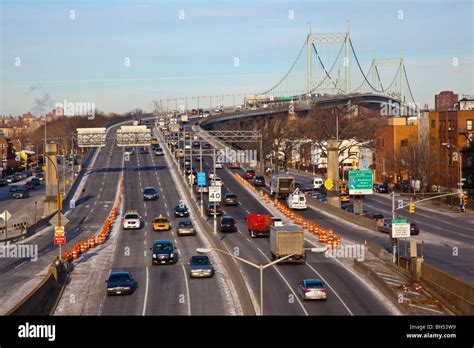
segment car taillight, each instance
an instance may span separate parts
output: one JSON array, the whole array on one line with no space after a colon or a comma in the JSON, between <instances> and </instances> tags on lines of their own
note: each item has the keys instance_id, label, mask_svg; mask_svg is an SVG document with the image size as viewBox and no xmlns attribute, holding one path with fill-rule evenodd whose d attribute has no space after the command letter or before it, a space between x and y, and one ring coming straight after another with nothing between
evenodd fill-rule
<instances>
[{"instance_id":1,"label":"car taillight","mask_svg":"<svg viewBox=\"0 0 474 348\"><path fill-rule=\"evenodd\" d=\"M313 290L305 290L305 293L309 293Z\"/></svg>"},{"instance_id":2,"label":"car taillight","mask_svg":"<svg viewBox=\"0 0 474 348\"><path fill-rule=\"evenodd\" d=\"M319 290L319 292L324 293L326 293L326 290Z\"/></svg>"}]
</instances>

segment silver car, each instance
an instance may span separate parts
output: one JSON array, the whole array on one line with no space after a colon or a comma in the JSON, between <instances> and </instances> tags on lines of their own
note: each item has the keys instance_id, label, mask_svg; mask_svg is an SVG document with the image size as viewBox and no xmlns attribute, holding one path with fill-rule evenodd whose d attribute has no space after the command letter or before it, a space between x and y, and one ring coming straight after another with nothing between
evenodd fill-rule
<instances>
[{"instance_id":1,"label":"silver car","mask_svg":"<svg viewBox=\"0 0 474 348\"><path fill-rule=\"evenodd\" d=\"M302 300L327 300L327 291L324 282L318 279L306 279L301 282L298 286L298 291L300 295Z\"/></svg>"},{"instance_id":2,"label":"silver car","mask_svg":"<svg viewBox=\"0 0 474 348\"><path fill-rule=\"evenodd\" d=\"M213 277L214 273L214 269L212 264L209 259L208 256L204 255L200 255L196 256L191 256L188 266L189 264L190 270L190 276L191 278L196 277Z\"/></svg>"},{"instance_id":3,"label":"silver car","mask_svg":"<svg viewBox=\"0 0 474 348\"><path fill-rule=\"evenodd\" d=\"M183 221L179 221L178 225L177 234L178 236L187 235L196 235L196 232L191 221L189 220L181 220Z\"/></svg>"}]
</instances>

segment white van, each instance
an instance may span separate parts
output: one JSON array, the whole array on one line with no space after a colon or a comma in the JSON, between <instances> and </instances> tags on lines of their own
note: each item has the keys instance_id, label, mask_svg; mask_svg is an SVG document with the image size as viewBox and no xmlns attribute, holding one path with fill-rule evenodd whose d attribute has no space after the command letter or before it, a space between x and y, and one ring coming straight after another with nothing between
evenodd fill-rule
<instances>
[{"instance_id":1,"label":"white van","mask_svg":"<svg viewBox=\"0 0 474 348\"><path fill-rule=\"evenodd\" d=\"M287 200L287 204L290 209L299 210L303 210L307 209L306 200L306 199L305 195L301 192L300 193L298 188L291 194L290 194Z\"/></svg>"},{"instance_id":2,"label":"white van","mask_svg":"<svg viewBox=\"0 0 474 348\"><path fill-rule=\"evenodd\" d=\"M313 189L319 190L324 183L323 178L319 177L315 177L314 179L313 177Z\"/></svg>"}]
</instances>

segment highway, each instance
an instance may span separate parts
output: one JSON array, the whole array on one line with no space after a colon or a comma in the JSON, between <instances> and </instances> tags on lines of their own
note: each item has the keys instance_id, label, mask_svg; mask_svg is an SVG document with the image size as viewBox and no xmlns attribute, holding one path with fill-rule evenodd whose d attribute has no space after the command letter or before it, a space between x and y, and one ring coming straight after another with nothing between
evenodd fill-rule
<instances>
[{"instance_id":1,"label":"highway","mask_svg":"<svg viewBox=\"0 0 474 348\"><path fill-rule=\"evenodd\" d=\"M411 214L405 209L399 212L399 216L412 219L420 228L420 235L411 237L419 243L423 242L423 255L426 262L440 268L453 275L474 283L474 272L472 268L474 261L474 220L472 215L463 215L430 208L423 208L417 207L415 213ZM365 230L361 228L351 229L347 224L338 222L335 220L329 221L328 217L309 208L301 214L306 218L318 221L323 225L329 223L333 225L334 230L342 236L355 242L362 243L366 240L391 250L388 234ZM375 193L364 197L364 210L381 213L386 217L391 217L391 200L389 195ZM310 175L291 172L297 180L304 184L309 181ZM406 248L402 240L401 249L403 254Z\"/></svg>"},{"instance_id":2,"label":"highway","mask_svg":"<svg viewBox=\"0 0 474 348\"><path fill-rule=\"evenodd\" d=\"M66 215L70 222L66 226L67 245L63 246L63 250L70 248L78 242L98 232L108 215L115 197L120 172L112 168L120 168L121 160L116 156L112 156L115 145L113 139L108 139L107 146L98 150L96 160L91 163L89 168L90 172L85 175L87 179L74 209L69 210ZM48 227L26 239L20 243L37 247L38 253L36 261L25 258L0 258L0 273L2 281L0 283L0 301L4 304L0 308L3 314L17 302L19 298L26 295L38 282L47 268L53 261L58 254L58 246L53 245L53 236L52 227ZM115 129L112 129L110 134L114 135Z\"/></svg>"},{"instance_id":3,"label":"highway","mask_svg":"<svg viewBox=\"0 0 474 348\"><path fill-rule=\"evenodd\" d=\"M317 254L308 252L306 265L275 265L264 271L264 314L269 315L376 315L391 314L382 301L368 290L367 286L346 269L322 254ZM238 252L239 256L258 264L270 262L269 240L265 238L259 238L251 239L248 235L246 221L247 213L269 213L266 209L237 182L228 166L224 165L224 169L217 169L217 174L223 181L222 196L227 192L234 192L241 203L237 206L222 206L224 213L230 215L235 218L238 229L238 233L226 233L221 235L222 240L229 251ZM317 278L324 279L331 289L326 302L305 302L301 301L297 292L297 284L307 278ZM257 269L244 264L239 265L253 293L258 299L259 289L259 273ZM212 156L204 156L203 170L207 172L212 169ZM204 195L204 207L208 202L208 196ZM208 222L213 227L212 217ZM199 169L199 163L194 163L195 167ZM305 247L313 247L307 243ZM190 131L189 125L185 131Z\"/></svg>"},{"instance_id":4,"label":"highway","mask_svg":"<svg viewBox=\"0 0 474 348\"><path fill-rule=\"evenodd\" d=\"M139 286L131 296L108 296L103 288L104 304L101 315L228 315L225 297L221 284L223 274L217 273L213 278L197 279L190 279L187 264L190 257L197 254L195 249L202 246L201 236L177 237L176 230L178 219L174 217L174 207L181 198L172 179L164 158L160 156L156 157L150 149L150 154L137 154L130 156L130 162L124 162L124 213L130 209L136 209L144 219L146 225L140 230L121 230L114 258L112 271L130 271ZM151 261L152 255L149 249L157 239L170 239L178 249L179 260L175 265L152 265ZM152 220L160 214L169 216L172 224L172 230L168 232L154 232L152 228ZM150 201L144 202L142 192L145 186L152 186L157 189L159 197L158 201ZM122 156L121 150L116 148L113 155L114 159L120 163ZM129 248L130 253L127 257L124 252L125 248Z\"/></svg>"}]
</instances>

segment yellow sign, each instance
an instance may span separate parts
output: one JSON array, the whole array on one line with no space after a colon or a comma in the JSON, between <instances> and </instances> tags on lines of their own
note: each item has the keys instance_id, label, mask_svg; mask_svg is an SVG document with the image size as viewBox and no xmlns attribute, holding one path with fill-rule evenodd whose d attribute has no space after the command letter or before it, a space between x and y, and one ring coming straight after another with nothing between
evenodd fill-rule
<instances>
[{"instance_id":1,"label":"yellow sign","mask_svg":"<svg viewBox=\"0 0 474 348\"><path fill-rule=\"evenodd\" d=\"M71 181L69 180L65 180L65 184L68 185L72 184L71 183Z\"/></svg>"},{"instance_id":2,"label":"yellow sign","mask_svg":"<svg viewBox=\"0 0 474 348\"><path fill-rule=\"evenodd\" d=\"M65 231L63 226L59 226L55 227L55 237L64 237Z\"/></svg>"},{"instance_id":3,"label":"yellow sign","mask_svg":"<svg viewBox=\"0 0 474 348\"><path fill-rule=\"evenodd\" d=\"M42 167L42 171L46 171L46 167L44 164Z\"/></svg>"},{"instance_id":4,"label":"yellow sign","mask_svg":"<svg viewBox=\"0 0 474 348\"><path fill-rule=\"evenodd\" d=\"M334 185L332 180L328 178L324 183L324 185L327 190L331 190L332 189Z\"/></svg>"},{"instance_id":5,"label":"yellow sign","mask_svg":"<svg viewBox=\"0 0 474 348\"><path fill-rule=\"evenodd\" d=\"M27 159L27 155L25 151L20 151L20 156L22 160L26 161Z\"/></svg>"}]
</instances>

